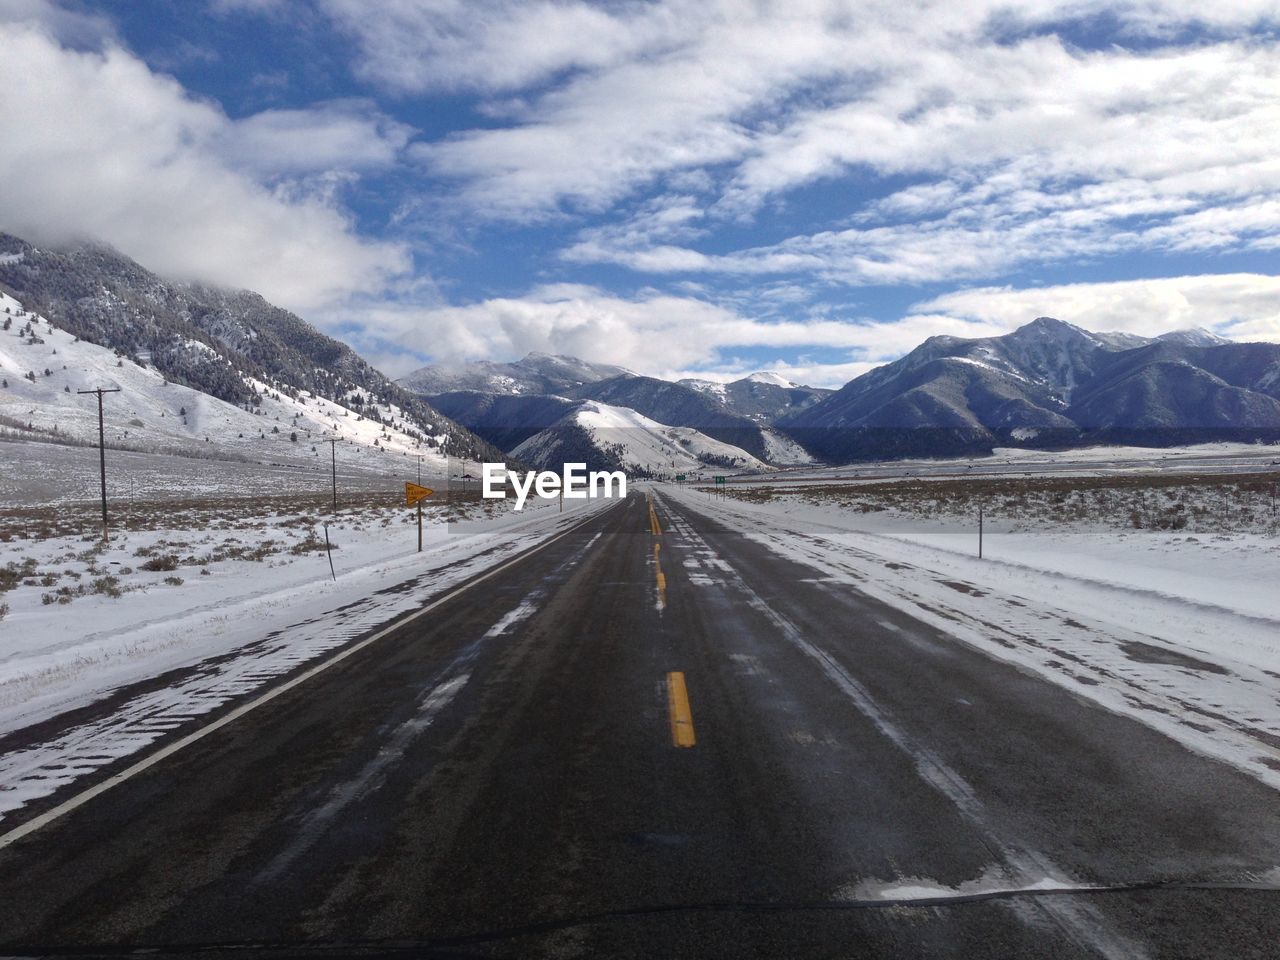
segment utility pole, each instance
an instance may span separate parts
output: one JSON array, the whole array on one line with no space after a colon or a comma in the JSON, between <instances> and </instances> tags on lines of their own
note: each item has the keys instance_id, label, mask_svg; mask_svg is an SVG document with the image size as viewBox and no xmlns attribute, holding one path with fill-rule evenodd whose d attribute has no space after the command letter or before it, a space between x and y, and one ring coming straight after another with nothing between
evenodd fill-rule
<instances>
[{"instance_id":1,"label":"utility pole","mask_svg":"<svg viewBox=\"0 0 1280 960\"><path fill-rule=\"evenodd\" d=\"M978 522L979 526L978 549L978 556L980 560L983 556L983 503L979 499L978 510Z\"/></svg>"},{"instance_id":2,"label":"utility pole","mask_svg":"<svg viewBox=\"0 0 1280 960\"><path fill-rule=\"evenodd\" d=\"M329 439L322 442L329 442L331 445L331 466L332 488L332 511L336 514L337 509L336 476L336 443L340 441L337 439Z\"/></svg>"},{"instance_id":3,"label":"utility pole","mask_svg":"<svg viewBox=\"0 0 1280 960\"><path fill-rule=\"evenodd\" d=\"M422 456L418 454L417 459L417 483L421 486L421 474Z\"/></svg>"},{"instance_id":4,"label":"utility pole","mask_svg":"<svg viewBox=\"0 0 1280 960\"><path fill-rule=\"evenodd\" d=\"M100 472L103 541L107 542L109 538L107 496L105 465L105 437L104 428L103 397L104 393L121 392L120 388L98 388L91 390L78 390L77 394L96 394L98 406L99 426Z\"/></svg>"}]
</instances>

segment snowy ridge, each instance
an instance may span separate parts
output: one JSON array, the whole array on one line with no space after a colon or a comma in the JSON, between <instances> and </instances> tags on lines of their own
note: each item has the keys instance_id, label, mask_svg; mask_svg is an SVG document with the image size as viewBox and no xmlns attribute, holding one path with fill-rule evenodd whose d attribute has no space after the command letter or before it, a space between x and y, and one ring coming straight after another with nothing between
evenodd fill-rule
<instances>
[{"instance_id":1,"label":"snowy ridge","mask_svg":"<svg viewBox=\"0 0 1280 960\"><path fill-rule=\"evenodd\" d=\"M103 410L108 446L202 457L299 462L318 461L329 452L320 445L332 437L345 442L343 460L372 468L401 471L422 456L424 469L436 476L447 471L448 459L415 428L397 406L370 403L359 412L325 398L299 391L295 398L274 385L248 376L242 378L257 395L252 409L246 409L165 379L159 372L101 346L78 339L43 318L27 313L20 302L0 293L0 323L7 321L10 329L0 331L0 375L8 387L0 386L0 414L9 433L43 438L97 444L97 397L76 392L101 387L121 390L104 398ZM437 444L444 442L443 432L429 437ZM375 412L386 424L369 418ZM208 352L206 344L192 345Z\"/></svg>"},{"instance_id":2,"label":"snowy ridge","mask_svg":"<svg viewBox=\"0 0 1280 960\"><path fill-rule=\"evenodd\" d=\"M675 427L662 424L628 408L590 400L576 409L565 419L583 429L598 450L616 459L623 469L654 474L697 472L712 466L732 470L768 470L764 463L740 448L714 439L691 427ZM552 427L528 439L511 451L514 456L539 464L554 462L560 448L560 431Z\"/></svg>"}]
</instances>

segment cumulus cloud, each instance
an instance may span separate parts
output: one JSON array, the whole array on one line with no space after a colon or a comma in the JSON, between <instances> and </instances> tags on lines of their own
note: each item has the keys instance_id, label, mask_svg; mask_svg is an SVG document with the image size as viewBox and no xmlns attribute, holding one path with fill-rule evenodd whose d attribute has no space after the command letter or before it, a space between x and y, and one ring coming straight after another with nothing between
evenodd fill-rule
<instances>
[{"instance_id":1,"label":"cumulus cloud","mask_svg":"<svg viewBox=\"0 0 1280 960\"><path fill-rule=\"evenodd\" d=\"M923 314L942 314L963 320L986 323L1003 330L1010 330L1037 316L1052 316L1091 330L1127 332L1152 337L1176 329L1203 327L1231 339L1280 341L1280 276L1244 273L1093 283L1080 283L1025 289L986 287L957 291L914 305L913 310Z\"/></svg>"},{"instance_id":2,"label":"cumulus cloud","mask_svg":"<svg viewBox=\"0 0 1280 960\"><path fill-rule=\"evenodd\" d=\"M709 300L650 292L627 298L584 284L553 284L533 289L521 297L494 298L463 305L372 304L323 319L329 324L349 323L363 353L381 358L387 369L399 376L422 362L518 358L531 351L567 354L594 361L616 364L650 376L710 376L728 380L760 367L762 361L737 359L746 350L785 358L764 363L786 376L818 386L837 385L883 361L896 358L930 335L985 336L1003 332L1000 325L981 318L939 314L903 321L871 322L818 317L798 320L759 319ZM822 361L805 358L820 351L825 355Z\"/></svg>"},{"instance_id":3,"label":"cumulus cloud","mask_svg":"<svg viewBox=\"0 0 1280 960\"><path fill-rule=\"evenodd\" d=\"M210 145L227 163L265 177L305 174L338 170L359 171L393 167L415 133L412 128L391 118L369 100L351 99L314 104L304 109L268 109L234 122L221 125Z\"/></svg>"},{"instance_id":4,"label":"cumulus cloud","mask_svg":"<svg viewBox=\"0 0 1280 960\"><path fill-rule=\"evenodd\" d=\"M175 80L153 73L143 62L107 37L93 50L65 46L47 19L35 8L30 17L0 19L0 90L0 215L4 228L37 241L52 242L89 237L110 243L161 274L254 289L278 303L302 310L382 288L390 277L409 269L409 257L400 244L362 239L333 199L333 180L371 164L386 164L408 139L405 128L342 103L321 105L314 111L275 111L234 122L214 104L190 97Z\"/></svg>"},{"instance_id":5,"label":"cumulus cloud","mask_svg":"<svg viewBox=\"0 0 1280 960\"><path fill-rule=\"evenodd\" d=\"M360 324L413 353L449 360L521 356L530 351L557 352L646 371L716 362L727 346L793 347L798 345L855 346L861 341L852 325L833 321L759 322L740 316L734 310L700 299L652 293L630 298L578 284L554 284L534 289L522 297L495 298L464 305L373 304L360 311Z\"/></svg>"}]
</instances>

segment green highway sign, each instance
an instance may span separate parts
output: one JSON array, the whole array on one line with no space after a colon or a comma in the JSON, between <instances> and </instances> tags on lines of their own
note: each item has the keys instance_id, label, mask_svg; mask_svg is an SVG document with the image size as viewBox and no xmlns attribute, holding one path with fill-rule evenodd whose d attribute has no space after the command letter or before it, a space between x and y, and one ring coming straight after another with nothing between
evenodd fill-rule
<instances>
[{"instance_id":1,"label":"green highway sign","mask_svg":"<svg viewBox=\"0 0 1280 960\"><path fill-rule=\"evenodd\" d=\"M685 482L686 478L686 474L677 474L676 477L677 482Z\"/></svg>"},{"instance_id":2,"label":"green highway sign","mask_svg":"<svg viewBox=\"0 0 1280 960\"><path fill-rule=\"evenodd\" d=\"M713 478L715 483L721 485L725 484L727 479L726 476L721 475L717 475Z\"/></svg>"}]
</instances>

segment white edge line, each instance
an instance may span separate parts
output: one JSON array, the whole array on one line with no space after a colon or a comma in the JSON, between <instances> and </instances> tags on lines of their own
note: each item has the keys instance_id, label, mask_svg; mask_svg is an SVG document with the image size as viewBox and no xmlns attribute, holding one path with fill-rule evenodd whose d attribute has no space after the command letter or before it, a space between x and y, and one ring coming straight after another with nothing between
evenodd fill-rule
<instances>
[{"instance_id":1,"label":"white edge line","mask_svg":"<svg viewBox=\"0 0 1280 960\"><path fill-rule=\"evenodd\" d=\"M564 531L549 538L398 620L356 644L346 647L295 677L273 688L215 720L136 762L127 768L69 798L47 811L0 836L0 849L7 847L160 762L314 677L318 674L416 620L488 579L548 547L624 501L619 498L613 506L585 518Z\"/></svg>"}]
</instances>

